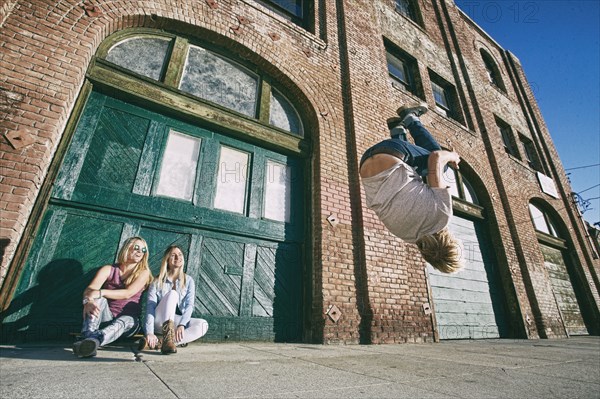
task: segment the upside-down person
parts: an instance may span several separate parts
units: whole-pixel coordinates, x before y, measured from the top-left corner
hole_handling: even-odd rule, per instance
[[[419,117],[427,111],[427,104],[415,104],[398,108],[398,117],[388,119],[391,137],[369,148],[361,158],[359,171],[366,196],[366,205],[375,212],[378,217],[391,233],[405,241],[416,244],[424,259],[437,269],[445,273],[453,273],[462,268],[460,243],[451,235],[447,227],[452,216],[452,201],[450,192],[443,178],[445,168],[448,164],[458,169],[460,158],[456,152],[442,150],[438,143],[420,121]],[[406,130],[414,139],[415,144],[406,141]]]

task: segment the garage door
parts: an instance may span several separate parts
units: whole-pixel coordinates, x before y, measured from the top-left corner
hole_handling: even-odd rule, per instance
[[[440,339],[467,339],[498,338],[505,334],[505,325],[501,285],[498,280],[489,240],[486,238],[480,222],[454,216],[449,227],[450,231],[464,243],[464,250],[465,268],[455,274],[444,274],[427,265],[430,282],[438,331]]]
[[[187,272],[197,283],[194,315],[209,320],[210,328],[205,339],[221,340],[232,339],[294,341],[301,340],[303,240],[302,170],[299,160],[143,109],[94,91],[89,99],[66,155],[10,307],[5,314],[3,330],[26,340],[63,338],[67,333],[79,330],[81,325],[81,294],[99,266],[113,263],[121,243],[130,236],[139,235],[148,241],[152,274],[157,274],[162,253],[168,245],[179,244],[187,257]]]
[[[585,325],[567,269],[563,254],[561,250],[546,245],[540,244],[541,249],[544,256],[545,264],[548,271],[553,292],[567,331],[569,335],[587,335],[588,331]]]

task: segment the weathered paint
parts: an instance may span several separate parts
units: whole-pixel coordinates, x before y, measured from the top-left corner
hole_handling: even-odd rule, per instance
[[[186,257],[187,272],[197,283],[195,315],[208,319],[211,327],[205,339],[220,340],[232,338],[287,341],[301,339],[302,273],[303,205],[301,201],[303,182],[298,163],[289,157],[137,107],[94,91],[91,96],[67,153],[46,213],[4,322],[4,331],[23,340],[58,338],[81,328],[81,293],[99,266],[113,263],[120,244],[130,235],[141,235],[148,243],[152,273],[157,275],[164,249],[171,244],[181,245]],[[196,191],[201,199],[193,202],[152,195],[167,134],[171,128],[202,139],[203,151],[200,156],[199,167],[202,177],[196,180]],[[247,214],[243,215],[212,209],[208,200],[213,198],[217,173],[214,151],[222,144],[233,145],[248,152],[253,159],[248,178],[249,202]],[[296,169],[292,185],[294,217],[290,223],[275,222],[261,218],[264,186],[264,164],[269,159],[275,159]],[[244,332],[222,334],[232,325],[244,326]],[[40,337],[52,325],[55,336]]]
[[[456,274],[444,274],[434,269],[428,265],[428,269],[439,335],[440,339],[466,339],[497,338],[505,335],[506,323],[504,319],[503,296],[495,263],[489,249],[490,244],[482,232],[482,226],[477,222],[455,216],[449,227],[456,237],[463,242],[463,257],[466,267]]]
[[[544,263],[547,268],[552,288],[565,328],[569,335],[587,335],[588,333],[586,326],[581,313],[575,292],[568,272],[567,267],[562,251],[544,244],[540,244],[541,249],[544,256]]]

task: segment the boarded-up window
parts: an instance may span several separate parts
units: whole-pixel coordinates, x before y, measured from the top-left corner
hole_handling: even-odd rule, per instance
[[[249,157],[248,153],[237,150],[227,147],[221,147],[217,178],[216,192],[214,203],[215,208],[243,214],[245,210],[248,175]]]
[[[291,168],[285,165],[268,160],[267,165],[265,188],[264,212],[263,213],[265,218],[278,221],[286,222],[290,222],[291,210]]]
[[[171,131],[168,138],[162,161],[161,170],[158,184],[156,194],[190,201],[193,197],[197,165],[201,142],[200,139],[192,137]]]

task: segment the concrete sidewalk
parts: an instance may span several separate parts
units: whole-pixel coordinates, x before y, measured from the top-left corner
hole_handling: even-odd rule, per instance
[[[435,344],[374,345],[366,346],[327,346],[304,344],[244,343],[210,344],[191,344],[174,355],[164,356],[156,352],[144,352],[142,358],[136,358],[131,346],[111,346],[100,351],[94,359],[77,359],[65,346],[0,346],[0,398],[324,398],[600,398],[600,337],[577,337],[562,340],[510,340],[452,341]]]

